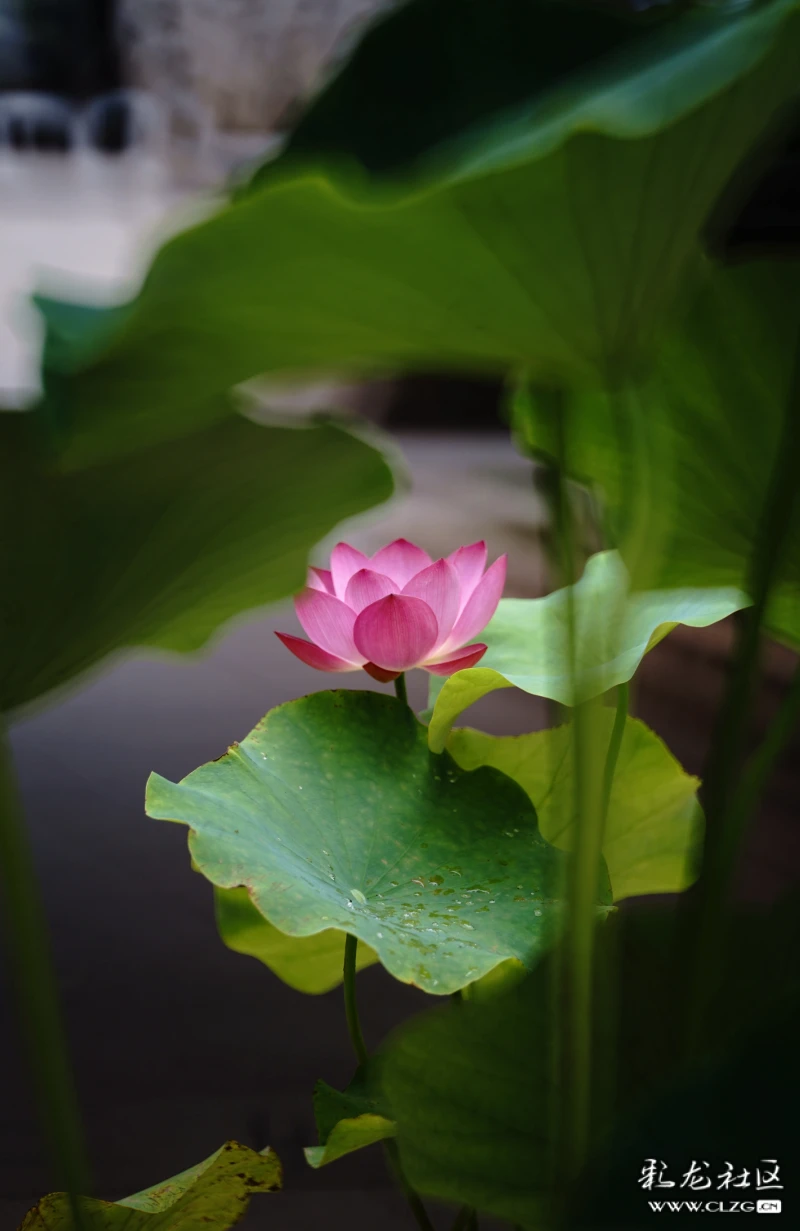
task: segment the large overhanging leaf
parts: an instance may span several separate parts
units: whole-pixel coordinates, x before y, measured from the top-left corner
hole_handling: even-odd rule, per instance
[[[195,866],[220,888],[246,886],[255,905],[270,923],[291,937],[311,937],[334,927],[352,934],[371,947],[393,976],[437,995],[455,991],[512,956],[529,965],[556,935],[563,911],[565,855],[541,839],[533,806],[521,787],[495,769],[463,772],[446,753],[441,758],[428,751],[425,729],[400,701],[371,692],[334,691],[315,694],[272,710],[248,737],[219,760],[199,768],[177,785],[152,774],[148,784],[146,808],[149,815],[190,825],[189,847]],[[610,901],[603,868],[601,903]]]
[[[183,408],[180,414],[166,416],[162,405],[156,401],[142,406],[134,417],[119,413],[119,401],[110,401],[92,416],[86,417],[70,398],[70,375],[93,363],[115,337],[130,314],[132,304],[105,306],[56,300],[44,295],[34,295],[34,303],[43,317],[45,333],[42,355],[42,382],[46,395],[38,408],[39,417],[47,426],[49,448],[65,470],[149,448],[154,443],[194,433],[231,415],[236,407],[229,390],[206,392]],[[132,373],[131,378],[135,384],[138,374]]]
[[[732,11],[680,11],[633,29],[614,18],[544,2],[479,0],[454,2],[412,5],[415,45],[421,47],[442,20],[448,32],[444,55],[464,58],[461,87],[503,76],[508,46],[515,46],[513,91],[484,90],[473,107],[454,103],[450,125],[431,115],[436,137],[423,175],[390,184],[370,178],[356,165],[360,143],[347,111],[335,140],[312,135],[269,174],[262,188],[246,193],[216,216],[170,241],[158,255],[137,301],[95,329],[95,344],[49,348],[49,384],[72,434],[65,457],[85,456],[84,425],[108,427],[104,439],[92,434],[92,450],[117,449],[127,422],[144,423],[154,439],[173,435],[214,394],[262,372],[337,368],[365,371],[405,368],[527,370],[548,381],[614,379],[628,370],[699,263],[699,233],[740,161],[787,101],[796,95],[800,19],[796,0],[781,0]],[[399,93],[415,88],[413,66],[394,60],[390,33],[379,46],[369,80],[407,78]],[[358,111],[384,115],[381,95],[358,90]],[[508,36],[486,38],[486,24],[504,22]],[[387,120],[382,137],[390,147],[393,127]],[[107,406],[116,408],[113,426],[104,419]],[[592,35],[575,35],[583,21]]]
[[[631,679],[647,651],[679,623],[701,628],[722,619],[749,603],[745,595],[734,587],[707,587],[631,592],[628,573],[618,552],[608,551],[591,556],[579,581],[538,600],[504,599],[481,638],[489,646],[480,666],[463,671],[431,687],[432,713],[428,730],[431,749],[441,751],[454,720],[471,704],[495,689],[512,686],[572,707]],[[574,663],[570,663],[569,634],[570,605],[574,614]]]
[[[259,959],[287,984],[296,990],[309,994],[321,994],[339,985],[343,977],[345,932],[330,929],[307,937],[288,936],[274,927],[254,905],[247,890],[243,888],[226,889],[215,888],[216,925],[225,944],[234,951]],[[377,955],[366,944],[359,944],[356,956],[356,965],[359,970],[378,962]]]
[[[655,371],[642,384],[613,394],[582,393],[569,404],[567,459],[573,474],[596,485],[606,503],[637,588],[718,585],[744,586],[789,399],[800,330],[800,263],[757,263],[716,271],[698,295],[683,324],[663,341]],[[767,621],[777,635],[800,648],[800,501],[795,501],[794,515]],[[525,447],[551,456],[557,452],[547,401],[525,396],[519,400],[515,418]]]
[[[339,521],[390,496],[392,475],[381,454],[365,440],[334,424],[298,427],[258,426],[239,415],[187,437],[90,468],[64,473],[47,451],[36,413],[0,414],[0,573],[4,580],[0,606],[0,712],[13,709],[61,685],[108,654],[124,646],[145,645],[180,651],[197,649],[228,618],[248,608],[279,599],[303,586],[308,550]]]
[[[693,856],[701,818],[696,796],[699,780],[685,773],[659,738],[642,721],[627,719],[616,765],[605,829],[603,849],[615,901],[642,894],[679,892],[693,880]],[[565,850],[572,847],[575,821],[572,727],[568,725],[516,737],[494,737],[475,730],[461,729],[452,732],[446,747],[459,765],[471,770],[483,765],[494,766],[522,785],[535,805],[543,838]],[[595,741],[604,751],[609,746],[614,720],[613,709],[595,707],[590,715],[591,727],[584,737]]]
[[[204,1161],[149,1189],[114,1203],[90,1198],[80,1199],[84,1231],[226,1231],[241,1219],[247,1211],[250,1194],[272,1192],[281,1187],[282,1167],[271,1149],[259,1153],[236,1142],[229,1142]],[[26,1215],[18,1231],[75,1231],[70,1199],[64,1192],[44,1196]]]

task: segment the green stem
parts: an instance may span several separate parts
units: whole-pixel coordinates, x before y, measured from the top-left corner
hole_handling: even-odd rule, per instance
[[[739,829],[741,836],[748,821],[753,814],[762,795],[775,763],[800,719],[800,662],[798,662],[789,688],[758,749],[746,765],[738,794],[731,824]]]
[[[406,686],[405,673],[401,673],[394,681],[395,692],[397,697],[404,705],[408,706],[407,688]]]
[[[476,1209],[468,1206],[463,1206],[459,1211],[453,1224],[451,1231],[478,1231],[478,1221]]]
[[[603,837],[609,809],[615,771],[627,721],[629,701],[629,687],[627,682],[617,686],[616,705],[616,713],[606,757],[603,776],[601,811],[602,815],[602,825],[601,844]]]
[[[604,760],[602,745],[596,737],[602,702],[600,698],[575,706],[573,722],[573,751],[576,788],[576,829],[569,899],[570,911],[566,941],[567,969],[569,973],[568,1000],[571,1016],[569,1061],[570,1067],[566,1075],[567,1087],[571,1097],[567,1122],[566,1179],[574,1178],[583,1166],[589,1146],[591,1103],[597,1065],[605,1073],[612,1057],[596,1055],[593,1026],[598,886],[598,877],[614,778],[628,713],[628,685],[623,683],[617,690],[615,719]]]
[[[347,933],[346,938],[343,971],[343,981],[346,1017],[348,1029],[359,1066],[366,1064],[369,1058],[360,1023],[356,994],[356,962],[358,938]],[[428,1217],[421,1199],[409,1183],[403,1171],[396,1142],[391,1139],[384,1141],[384,1151],[390,1168],[403,1191],[416,1222],[421,1231],[435,1231]]]
[[[565,1162],[568,1176],[574,1178],[583,1166],[588,1148],[592,1078],[592,1045],[594,940],[597,918],[598,874],[602,850],[603,828],[601,769],[593,736],[593,712],[601,703],[596,700],[575,705],[573,720],[573,758],[576,789],[576,829],[568,893],[569,913],[565,943],[569,1040],[565,1078],[567,1089],[567,1133]]]
[[[391,1170],[402,1190],[420,1231],[436,1231],[419,1196],[409,1183],[403,1171],[399,1156],[399,1152],[396,1141],[390,1138],[384,1141],[384,1151]]]
[[[787,692],[760,745],[744,766],[735,799],[731,802],[726,822],[730,850],[734,856],[740,847],[750,821],[757,808],[776,761],[800,718],[800,664],[798,664]],[[703,1026],[699,1020],[693,1028],[699,1032]],[[718,940],[721,920],[717,920],[717,938]],[[725,871],[732,874],[734,863]],[[712,932],[708,940],[712,943],[715,938]]]
[[[574,704],[572,726],[572,744],[575,790],[575,832],[568,887],[568,913],[564,947],[564,971],[566,1000],[564,1086],[564,1131],[562,1148],[564,1179],[571,1182],[582,1168],[588,1150],[592,1079],[592,991],[598,874],[603,832],[602,783],[592,731],[592,712],[598,701]],[[552,408],[558,448],[557,494],[555,503],[556,533],[562,561],[562,583],[566,588],[566,656],[573,687],[577,674],[577,628],[573,585],[577,580],[574,521],[565,478],[569,471],[567,451],[567,404],[562,394],[555,393]]]
[[[368,1053],[361,1028],[357,1004],[355,983],[356,975],[356,959],[358,943],[358,938],[347,933],[346,937],[343,976],[343,980],[346,1020],[350,1037],[359,1065],[365,1064],[368,1059]]]
[[[683,939],[688,966],[686,1049],[692,1053],[702,1042],[708,1009],[716,987],[714,972],[719,972],[735,871],[744,828],[742,809],[735,804],[742,777],[742,759],[758,671],[762,630],[771,589],[776,579],[793,521],[793,505],[797,497],[796,461],[800,448],[800,346],[796,354],[791,389],[764,504],[757,527],[746,589],[754,602],[742,615],[743,625],[733,669],[720,714],[705,775],[704,803],[707,823],[702,869],[694,901],[689,905]]]
[[[16,985],[19,1009],[28,1043],[35,1085],[44,1127],[54,1162],[56,1183],[69,1193],[74,1228],[79,1231],[86,1227],[78,1198],[88,1192],[88,1178],[77,1101],[63,1030],[57,988],[51,960],[47,927],[18,794],[12,758],[4,726],[0,717],[0,884],[5,905],[9,957]]]

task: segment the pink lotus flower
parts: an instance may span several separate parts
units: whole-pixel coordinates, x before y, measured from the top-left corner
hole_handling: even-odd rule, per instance
[[[306,664],[327,672],[348,672],[362,668],[379,681],[393,680],[400,674],[417,666],[442,677],[475,665],[487,650],[485,643],[466,644],[486,626],[497,608],[505,582],[506,556],[502,556],[485,572],[487,550],[484,541],[463,547],[435,563],[424,550],[401,538],[369,557],[345,543],[339,543],[332,552],[329,570],[311,568],[307,586],[295,600],[296,613],[310,641],[288,634],[276,633],[285,646]]]

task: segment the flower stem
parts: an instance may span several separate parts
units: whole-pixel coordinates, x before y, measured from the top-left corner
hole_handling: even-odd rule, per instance
[[[343,973],[343,981],[346,1017],[349,1033],[359,1066],[366,1064],[369,1058],[360,1023],[356,994],[356,962],[358,938],[347,933],[346,937]],[[391,1139],[384,1141],[384,1151],[389,1166],[403,1192],[420,1231],[435,1231],[419,1196],[409,1183],[403,1171],[396,1142]]]
[[[408,701],[406,684],[405,673],[400,673],[394,681],[395,692],[397,697],[404,705],[408,706],[409,702]]]
[[[358,943],[358,939],[355,935],[346,934],[343,974],[345,1009],[348,1030],[359,1065],[365,1064],[368,1059],[368,1054],[361,1027],[357,1004],[355,983],[356,973],[356,959]]]
[[[68,1191],[74,1231],[86,1231],[79,1195],[88,1192],[88,1179],[78,1107],[63,1030],[56,982],[50,955],[47,927],[22,813],[8,739],[0,717],[0,881],[5,908],[8,953],[16,984],[19,1008],[29,1049],[34,1079],[44,1127],[54,1161],[56,1183]]]
[[[389,1166],[404,1194],[416,1222],[421,1231],[435,1231],[420,1197],[410,1184],[405,1176],[400,1162],[398,1146],[395,1140],[390,1138],[384,1141],[384,1150]]]

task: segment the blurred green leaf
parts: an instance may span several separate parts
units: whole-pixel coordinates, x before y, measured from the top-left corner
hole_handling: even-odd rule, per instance
[[[399,1028],[380,1053],[381,1086],[393,1113],[402,1165],[411,1184],[423,1194],[468,1205],[535,1230],[561,1225],[565,1199],[576,1202],[584,1196],[586,1177],[562,1187],[558,1180],[559,1126],[563,1102],[563,1066],[570,1061],[563,1051],[556,998],[558,954],[548,954],[522,983],[504,991],[426,1012]],[[631,1188],[619,1225],[644,1225],[628,1217],[643,1159],[635,1154],[649,1140],[645,1158],[668,1146],[698,1149],[696,1159],[747,1128],[757,1101],[739,1104],[733,1087],[720,1108],[710,1097],[703,1108],[708,1139],[693,1131],[691,1119],[696,1102],[671,1100],[669,1132],[664,1132],[662,1097],[734,1055],[748,1032],[783,1012],[798,992],[797,955],[799,915],[790,902],[768,909],[744,909],[732,918],[727,950],[717,978],[707,1037],[689,1065],[682,1051],[681,973],[673,960],[675,912],[662,910],[618,911],[596,930],[594,1069],[590,1145],[604,1164],[612,1142],[617,1189],[626,1182]],[[591,1218],[600,1211],[590,1205],[580,1226],[617,1226],[607,1205],[597,1225]],[[755,1147],[774,1157],[769,1119],[760,1118],[759,1129],[771,1142]],[[750,1091],[757,1093],[759,1076],[757,1053],[751,1052]],[[785,1120],[794,1120],[791,1102],[775,1100]]]
[[[259,1153],[236,1142],[229,1142],[204,1161],[151,1188],[115,1203],[88,1198],[81,1199],[81,1208],[86,1231],[226,1231],[245,1215],[251,1193],[275,1191],[281,1187],[282,1169],[279,1161],[270,1149]],[[73,1231],[74,1224],[68,1196],[64,1193],[55,1193],[44,1197],[24,1218],[18,1231]]]
[[[243,611],[281,598],[303,586],[308,552],[338,522],[387,498],[392,492],[392,475],[382,455],[364,439],[333,423],[299,427],[258,426],[239,415],[197,434],[101,465],[65,474],[43,447],[36,413],[0,413],[0,518],[5,529],[0,546],[0,574],[5,578],[0,606],[0,712],[33,701],[123,646],[146,645],[177,651],[197,650],[225,620]]]
[[[290,135],[279,162],[299,161],[317,155],[354,157],[372,175],[391,176],[432,167],[435,173],[468,162],[476,132],[489,144],[492,124],[513,119],[523,122],[550,115],[569,126],[569,106],[578,107],[600,86],[617,79],[619,69],[604,63],[615,56],[645,57],[642,46],[653,28],[652,15],[623,14],[581,3],[544,3],[540,0],[411,0],[381,15],[370,25],[344,65],[310,105]],[[247,188],[260,187],[271,179],[276,163],[268,163],[256,172]]]
[[[381,1058],[382,1085],[393,1112],[402,1166],[411,1184],[422,1194],[467,1205],[527,1227],[553,1226],[555,1151],[554,1123],[557,1119],[558,1091],[554,985],[539,967],[532,976],[514,988],[419,1015],[400,1028],[390,1040]]]
[[[243,888],[226,889],[214,888],[217,927],[224,943],[234,951],[259,959],[290,987],[308,994],[322,994],[342,983],[345,943],[345,932],[330,929],[307,937],[288,936],[270,924],[253,903],[247,890]],[[357,949],[356,964],[358,971],[378,961],[377,954],[362,942]]]
[[[333,124],[336,140],[312,136],[267,173],[265,184],[166,244],[106,350],[78,357],[51,348],[50,380],[57,385],[58,418],[71,429],[63,454],[71,464],[125,447],[132,430],[158,440],[185,429],[186,418],[233,385],[267,371],[436,369],[521,370],[555,383],[603,379],[617,383],[653,338],[670,306],[702,269],[698,235],[745,155],[796,92],[800,17],[797,0],[778,0],[737,10],[670,11],[661,22],[635,25],[537,0],[503,4],[504,36],[486,37],[487,23],[500,24],[496,0],[459,4],[415,4],[395,20],[414,24],[394,57],[390,25],[367,76],[406,97],[416,77],[406,58],[409,45],[423,46],[442,19],[459,35],[444,43],[443,62],[463,57],[466,68],[486,57],[486,70],[456,72],[461,95],[442,118],[453,75],[444,70],[438,107],[420,110],[417,132],[428,122],[441,140],[412,179],[390,183],[370,179],[358,162],[363,122],[349,105]],[[359,117],[370,112],[388,149],[394,132],[379,99],[361,90],[363,61],[353,62]],[[498,88],[514,45],[513,89]],[[463,102],[473,80],[482,82],[473,104]]]
[[[463,710],[489,692],[511,685],[570,706],[597,696],[632,678],[645,654],[678,624],[705,628],[749,604],[745,595],[732,587],[701,586],[631,593],[628,573],[618,552],[608,551],[592,555],[580,580],[572,587],[575,622],[575,674],[570,669],[568,646],[569,589],[565,587],[539,599],[503,599],[481,639],[489,646],[480,666],[460,672],[431,687],[433,710],[429,725],[429,743],[434,752],[443,749],[453,722]]]
[[[699,780],[685,773],[660,739],[641,721],[628,717],[619,753],[606,823],[603,849],[615,902],[636,895],[677,892],[686,888],[693,879],[692,853],[701,833],[702,816],[696,797]],[[575,822],[571,726],[567,725],[516,737],[494,737],[468,728],[452,731],[446,747],[459,766],[470,771],[482,765],[491,765],[521,784],[536,808],[543,838],[562,849],[571,849]],[[607,749],[614,722],[614,711],[593,708],[587,720],[593,725],[588,737]]]
[[[749,561],[786,410],[800,329],[800,262],[756,263],[716,271],[700,292],[683,324],[663,341],[655,371],[639,385],[614,393],[581,393],[569,403],[568,461],[574,475],[594,484],[608,507],[611,525],[639,589],[711,585],[745,587]],[[768,625],[775,634],[800,649],[800,501],[796,501],[792,534],[768,614]],[[551,420],[544,402],[524,395],[517,403],[515,419],[523,446],[533,453],[555,454]]]
[[[58,300],[42,295],[34,295],[34,303],[44,319],[45,335],[42,356],[42,382],[45,394],[35,411],[47,429],[48,446],[63,470],[68,471],[151,448],[155,444],[193,434],[231,416],[237,407],[228,390],[215,390],[210,397],[206,390],[178,413],[167,417],[158,401],[145,404],[133,418],[120,413],[119,399],[109,401],[89,420],[70,398],[71,376],[100,359],[130,317],[135,301],[119,305],[103,306]],[[134,388],[139,377],[134,373],[130,377]]]
[[[186,823],[191,829],[189,844],[194,864],[213,883],[224,888],[246,886],[254,904],[275,927],[292,937],[310,937],[333,927],[351,933],[370,946],[393,976],[439,996],[455,991],[511,956],[529,965],[557,933],[562,913],[565,855],[541,839],[531,802],[518,785],[494,769],[463,772],[446,753],[441,758],[428,751],[425,729],[399,701],[373,692],[334,691],[315,694],[273,709],[240,745],[175,785],[154,774],[148,784],[146,807],[149,816]],[[608,904],[606,877],[602,902]]]
[[[371,1063],[366,1070],[360,1069],[344,1093],[339,1092],[323,1081],[318,1081],[314,1090],[314,1108],[320,1145],[306,1148],[304,1152],[308,1163],[316,1168],[336,1160],[344,1155],[395,1135],[395,1127],[378,1079],[373,1075]]]

